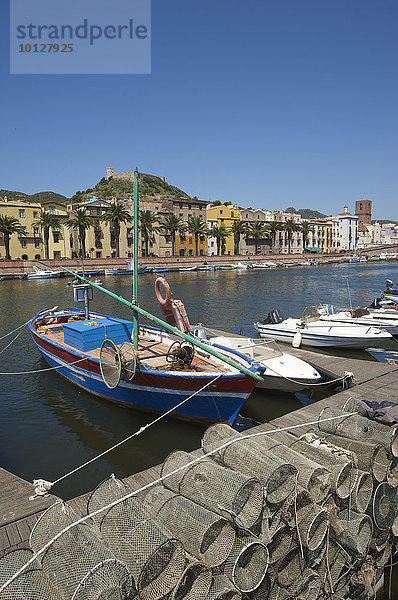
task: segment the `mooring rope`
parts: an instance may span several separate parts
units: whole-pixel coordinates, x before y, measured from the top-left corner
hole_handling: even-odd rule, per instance
[[[20,329],[21,329],[29,323],[30,319],[28,321],[19,326],[13,330],[6,334],[1,337],[0,336],[0,341],[12,334]]]
[[[58,366],[47,368],[27,371],[15,372],[0,372],[0,375],[17,375],[32,374],[50,371],[66,367],[67,366],[76,364],[83,361],[88,360],[88,357],[84,357],[76,361],[68,363],[65,363]]]
[[[22,332],[21,330],[12,340],[7,346],[0,351],[0,354],[4,353],[13,343],[21,334]]]
[[[276,371],[270,367],[266,365],[266,370],[270,370],[270,371],[274,373],[281,378],[296,384],[302,384],[306,387],[327,386],[340,381],[344,381],[349,378],[354,379],[354,375],[352,372],[346,371],[343,376],[331,380],[315,383],[305,383],[304,385],[302,381],[293,379],[286,376]],[[266,375],[266,371],[265,371],[264,375]]]
[[[193,460],[169,473],[161,476],[151,483],[147,484],[136,490],[84,516],[70,524],[57,534],[46,544],[42,548],[32,555],[31,559],[23,566],[7,581],[0,587],[0,593],[11,583],[29,566],[40,556],[56,541],[65,533],[74,527],[91,519],[101,513],[108,510],[133,497],[162,482],[166,479],[212,455],[228,447],[234,443],[264,435],[269,435],[275,433],[314,425],[320,422],[331,421],[346,416],[352,416],[358,414],[358,412],[354,412],[323,419],[276,429],[264,432],[258,432],[250,434],[231,440]]]
[[[81,524],[129,499],[161,483],[166,479],[212,455],[237,442],[247,439],[258,437],[262,435],[269,435],[275,433],[314,425],[320,422],[331,421],[347,416],[352,416],[358,414],[358,412],[354,412],[323,419],[276,429],[264,432],[258,432],[233,439],[193,460],[169,473],[161,476],[154,481],[145,485],[138,489],[84,516],[70,524],[57,534],[46,544],[41,549],[34,553],[29,561],[24,565],[0,587],[0,594],[10,584],[28,567],[65,533],[74,527]]]
[[[38,495],[43,495],[57,483],[100,458],[121,445],[146,431],[147,429],[163,419],[199,393],[219,379],[223,374],[221,373],[214,378],[181,402],[164,413],[123,440],[89,460],[52,482],[49,482],[42,479],[34,480],[33,483],[36,487],[36,494],[30,498],[32,499]]]

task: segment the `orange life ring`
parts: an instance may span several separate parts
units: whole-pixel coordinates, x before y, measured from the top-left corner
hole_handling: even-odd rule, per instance
[[[157,299],[161,305],[167,305],[170,303],[171,297],[170,287],[167,281],[162,277],[158,277],[156,280],[155,285],[155,291]],[[164,298],[161,293],[160,290],[160,286],[163,285],[165,289],[166,293],[166,297]]]

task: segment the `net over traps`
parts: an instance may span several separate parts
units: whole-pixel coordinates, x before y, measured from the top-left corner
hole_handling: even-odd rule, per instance
[[[64,600],[59,591],[50,581],[48,577],[42,570],[39,562],[35,560],[13,581],[0,593],[0,600]],[[10,580],[12,576],[18,572],[33,556],[33,551],[30,549],[17,549],[6,554],[0,557],[0,587]]]
[[[353,490],[358,476],[358,470],[351,455],[329,451],[325,448],[320,448],[302,438],[297,438],[293,435],[287,432],[278,432],[271,435],[274,439],[274,443],[278,442],[294,450],[315,463],[326,467],[330,474],[329,482],[331,492],[343,499],[349,497]]]
[[[150,511],[137,497],[130,497],[93,517],[101,538],[120,560],[125,563],[133,575],[137,583],[137,589],[141,600],[158,600],[173,590],[182,576],[185,566],[186,555],[182,544],[172,534]],[[112,476],[100,484],[92,493],[88,501],[87,509],[90,514],[128,495],[132,491],[123,482]]]
[[[184,467],[193,460],[191,455],[182,451],[175,451],[170,454],[163,463],[161,474],[165,486],[169,489],[188,498],[204,507],[217,513],[243,528],[248,529],[259,519],[261,513],[263,500],[262,485],[256,477],[249,477],[221,466],[209,459],[205,458],[188,467]]]
[[[43,513],[31,531],[30,544],[35,553],[40,550],[58,534],[61,534],[39,557],[43,571],[47,574],[53,584],[58,588],[65,600],[98,600],[109,597],[113,600],[131,599],[135,594],[135,586],[134,581],[125,564],[118,560],[115,556],[100,540],[95,533],[93,527],[85,523],[77,524],[64,531],[79,519],[77,515],[68,505],[61,502],[57,502]]]
[[[265,498],[270,502],[277,504],[285,500],[295,488],[297,475],[297,469],[284,459],[270,453],[265,454],[252,439],[244,439],[244,436],[227,425],[218,423],[209,427],[202,436],[202,448],[205,454],[229,442],[234,442],[215,453],[212,458],[229,468],[249,476],[255,476],[262,483]]]
[[[345,415],[345,411],[330,407],[325,407],[319,415],[318,427],[322,431],[351,439],[360,440],[367,442],[372,442],[383,445],[393,457],[398,457],[398,425],[386,425],[358,414],[352,415]],[[320,421],[323,419],[342,416],[330,421]],[[351,404],[349,403],[345,405],[348,408]]]
[[[232,549],[235,539],[235,531],[230,521],[207,509],[187,498],[161,486],[157,486],[149,491],[145,498],[145,503],[163,524],[167,526],[174,536],[182,542],[187,552],[210,567],[218,566],[226,560]]]

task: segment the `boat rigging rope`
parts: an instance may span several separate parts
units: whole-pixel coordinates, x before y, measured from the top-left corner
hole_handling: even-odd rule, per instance
[[[39,550],[33,554],[31,558],[7,581],[0,586],[0,594],[10,584],[28,567],[52,545],[57,540],[68,531],[74,527],[91,519],[99,514],[108,510],[148,489],[161,483],[166,479],[212,455],[237,442],[242,442],[242,440],[258,437],[262,435],[268,435],[283,431],[287,431],[303,427],[308,427],[322,422],[331,421],[349,416],[357,415],[358,411],[337,416],[330,417],[309,422],[263,432],[258,432],[230,440],[222,445],[196,458],[184,465],[177,468],[173,471],[138,489],[84,516],[70,524],[57,534]]]
[[[50,489],[57,483],[93,462],[133,438],[139,435],[177,409],[200,392],[202,391],[219,379],[223,374],[221,373],[214,378],[181,402],[164,413],[151,422],[141,428],[129,436],[108,449],[62,476],[52,482],[49,482],[43,479],[38,479],[33,481],[33,485],[35,485],[35,495],[31,496],[30,499],[34,499],[35,497],[47,494]]]

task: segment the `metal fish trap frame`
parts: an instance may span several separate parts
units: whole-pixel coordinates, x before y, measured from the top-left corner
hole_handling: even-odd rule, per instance
[[[174,451],[164,461],[161,471],[161,476],[165,478],[163,483],[169,489],[188,498],[206,508],[213,511],[230,520],[238,526],[248,529],[257,521],[261,513],[263,497],[261,484],[257,478],[249,477],[226,468],[206,458],[188,467],[182,468],[193,460],[188,453],[181,451]],[[177,469],[182,469],[175,473]]]
[[[216,453],[212,457],[225,466],[241,473],[256,476],[263,486],[264,499],[276,504],[285,500],[295,488],[297,476],[297,469],[285,459],[264,450],[258,445],[254,439],[245,439],[243,435],[227,425],[218,423],[211,426],[204,432],[201,443],[204,453],[210,452],[228,442],[234,441]]]
[[[235,539],[235,531],[230,521],[213,512],[208,510],[195,502],[162,486],[157,486],[149,491],[145,498],[145,503],[161,522],[169,528],[173,535],[182,542],[187,552],[210,567],[218,566],[226,560],[232,549]]]
[[[94,517],[95,522],[102,540],[128,567],[136,580],[139,597],[143,600],[158,600],[173,590],[182,577],[185,566],[186,556],[183,546],[172,534],[150,511],[137,497],[130,497]],[[92,493],[87,503],[88,513],[92,513],[109,504],[128,495],[131,491],[123,482],[112,476],[100,484]]]
[[[277,456],[293,465],[297,472],[296,484],[307,490],[311,495],[314,502],[320,502],[328,495],[330,488],[330,471],[324,466],[314,461],[312,458],[289,446],[288,442],[290,442],[293,436],[287,435],[283,432],[276,432],[271,435],[262,435],[255,438],[255,443],[260,447],[262,452],[270,453]]]
[[[277,440],[319,465],[324,465],[330,473],[329,483],[330,485],[330,490],[340,498],[348,498],[354,488],[358,474],[357,468],[352,457],[347,454],[328,452],[326,448],[322,449],[302,438],[297,438],[291,434],[284,432],[279,432],[275,435]]]

